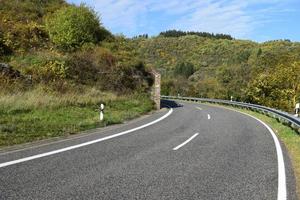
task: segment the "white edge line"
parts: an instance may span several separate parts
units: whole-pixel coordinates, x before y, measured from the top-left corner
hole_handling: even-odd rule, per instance
[[[135,128],[125,131],[115,134],[105,137],[87,142],[75,145],[60,149],[44,153],[15,160],[2,163],[0,163],[0,168],[1,168],[12,165],[28,161],[56,154],[71,150],[86,146],[97,143],[117,137],[136,131],[152,125],[161,121],[166,118],[170,115],[172,114],[173,110],[171,107],[170,110],[163,116],[151,122]]]
[[[195,138],[199,133],[197,133],[195,134],[188,139],[186,141],[174,148],[172,149],[175,151],[179,149]]]
[[[278,138],[274,132],[266,123],[259,119],[249,114],[245,113],[232,109],[223,107],[223,108],[231,110],[248,116],[258,121],[265,126],[270,133],[271,133],[273,140],[275,144],[277,154],[278,168],[278,189],[277,200],[286,200],[287,198],[286,179],[285,166],[282,149]]]

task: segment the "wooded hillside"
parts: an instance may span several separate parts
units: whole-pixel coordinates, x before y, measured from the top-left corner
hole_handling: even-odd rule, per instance
[[[139,38],[129,41],[138,47],[140,57],[148,64],[157,67],[163,75],[163,93],[167,95],[177,95],[229,99],[232,95],[235,100],[261,104],[268,106],[285,110],[292,111],[296,102],[300,100],[300,43],[287,40],[270,41],[262,43],[244,40],[212,38],[195,35],[186,35],[170,37],[161,36],[150,38]],[[189,66],[181,75],[178,71],[182,70],[182,65]]]

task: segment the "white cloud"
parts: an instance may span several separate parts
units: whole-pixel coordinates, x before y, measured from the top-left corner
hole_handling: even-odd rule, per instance
[[[191,13],[187,15],[181,17],[169,27],[172,28],[187,30],[195,30],[211,32],[226,33],[230,34],[238,38],[245,38],[250,37],[251,33],[256,29],[260,28],[266,24],[277,20],[272,18],[274,14],[289,12],[292,10],[290,9],[283,9],[283,5],[282,1],[278,0],[249,0],[245,1],[237,0],[225,0],[223,1],[206,1],[207,3],[205,6],[199,7]],[[252,8],[256,6],[256,10]]]
[[[130,35],[138,34],[143,26],[149,30],[153,30],[153,27],[147,27],[153,20],[157,20],[153,16],[149,17],[149,14],[154,13],[166,18],[166,20],[171,21],[164,30],[174,28],[184,30],[202,31],[231,34],[235,37],[242,38],[248,37],[254,30],[273,20],[271,16],[277,13],[290,12],[291,9],[284,7],[286,3],[294,0],[248,0],[246,1],[240,0],[169,0],[164,2],[160,0],[86,0],[85,2],[93,7],[100,13],[104,25],[113,30],[118,30],[118,32],[123,32]]]
[[[197,8],[194,12],[187,15],[183,16],[178,20],[173,23],[170,27],[179,29],[188,30],[197,30],[202,31],[213,32],[226,33],[231,34],[237,37],[243,37],[253,30],[253,26],[252,22],[253,18],[245,12],[243,8],[245,4],[241,3],[222,2],[221,1],[217,2],[208,2],[205,6]]]
[[[146,8],[143,3],[137,3],[136,0],[95,0],[93,1],[89,1],[90,6],[94,6],[95,10],[101,13],[101,18],[105,25],[106,25],[111,28],[113,28],[118,27],[120,30],[125,29],[132,30],[133,33],[137,27],[137,19],[143,15],[143,13],[147,12]]]

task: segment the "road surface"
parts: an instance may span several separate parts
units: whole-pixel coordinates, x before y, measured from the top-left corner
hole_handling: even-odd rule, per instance
[[[278,176],[278,156],[272,136],[268,129],[258,121],[246,115],[226,109],[207,105],[188,103],[180,103],[165,101],[171,108],[165,109],[147,117],[129,123],[104,130],[96,130],[92,133],[65,140],[9,152],[0,152],[0,199],[112,199],[116,200],[129,199],[168,199],[172,200],[195,199],[211,200],[230,199],[253,200],[278,199]],[[296,199],[295,182],[289,158],[283,145],[281,144],[284,159],[286,184],[287,199]]]

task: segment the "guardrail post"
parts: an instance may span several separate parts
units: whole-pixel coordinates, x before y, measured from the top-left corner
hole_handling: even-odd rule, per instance
[[[295,116],[298,117],[299,117],[300,103],[297,103],[295,107]]]

